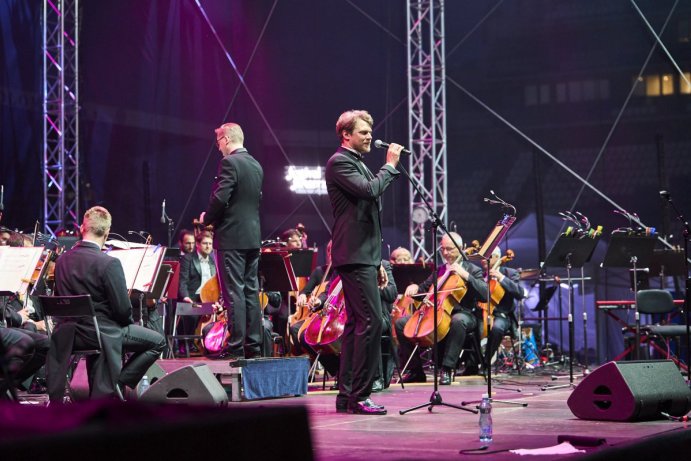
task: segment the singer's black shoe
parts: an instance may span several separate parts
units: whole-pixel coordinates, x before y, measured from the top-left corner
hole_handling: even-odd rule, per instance
[[[337,398],[336,403],[336,412],[339,413],[347,413],[348,409],[348,404],[347,400],[338,400]]]
[[[450,385],[452,382],[452,370],[446,367],[442,367],[440,372],[439,381],[439,385]]]
[[[353,414],[372,415],[387,415],[387,410],[383,406],[375,404],[371,399],[367,399],[359,402],[358,401],[356,405],[348,408],[348,412]]]

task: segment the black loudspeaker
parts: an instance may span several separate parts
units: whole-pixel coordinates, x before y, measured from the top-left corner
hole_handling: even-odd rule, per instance
[[[691,408],[691,391],[673,362],[669,360],[661,361],[645,361],[609,362],[596,369],[589,375],[574,389],[567,402],[569,408],[577,418],[592,420],[621,421],[634,421],[658,419],[664,418],[662,412],[675,416],[684,416]]]
[[[228,397],[226,391],[207,365],[201,364],[195,364],[184,367],[160,377],[138,399],[143,402],[225,406],[228,402]]]

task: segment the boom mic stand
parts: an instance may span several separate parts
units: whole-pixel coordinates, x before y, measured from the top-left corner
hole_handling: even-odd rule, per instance
[[[691,331],[689,314],[691,299],[691,278],[689,278],[689,240],[691,232],[691,228],[688,222],[681,212],[677,208],[672,200],[669,191],[660,191],[660,196],[667,201],[677,215],[676,218],[683,226],[684,248],[684,270],[685,290],[684,305],[685,315],[686,337],[687,359],[687,366],[691,361]],[[691,379],[691,373],[687,378]]]
[[[434,389],[429,402],[398,411],[402,415],[427,406],[430,413],[434,406],[445,406],[454,408],[472,413],[477,414],[479,410],[476,410],[444,402],[438,388],[438,344],[437,327],[436,329],[438,315],[437,311],[438,291],[436,279],[433,284],[433,299],[434,303],[433,314],[433,322],[435,327],[433,334],[433,357]],[[432,224],[433,248],[436,248],[436,237],[438,229],[442,229],[445,234],[449,237],[458,250],[462,258],[466,260],[466,256],[455,239],[451,237],[447,229],[441,221],[433,208],[429,203],[420,190],[416,182],[412,180],[406,169],[399,163],[399,167],[422,199],[428,211]],[[433,264],[433,273],[436,278],[437,272],[436,256],[432,258]]]

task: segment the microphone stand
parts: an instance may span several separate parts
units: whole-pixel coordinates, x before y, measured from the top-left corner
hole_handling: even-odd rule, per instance
[[[437,309],[438,297],[438,289],[436,280],[434,280],[433,287],[433,300],[434,302],[433,315],[434,330],[433,335],[433,357],[434,389],[430,397],[429,402],[414,406],[410,408],[398,411],[400,415],[425,407],[431,412],[434,406],[445,406],[454,408],[472,413],[477,414],[479,410],[476,410],[444,402],[438,388],[438,339],[436,326],[438,317]],[[466,255],[459,246],[459,244],[452,238],[444,224],[440,220],[436,212],[422,193],[417,184],[410,176],[406,169],[399,162],[398,166],[413,186],[427,208],[432,224],[433,248],[436,248],[437,242],[436,243],[437,230],[440,229],[448,236],[458,250],[462,259],[467,259]],[[432,259],[433,273],[436,278],[437,272],[436,255]]]
[[[166,222],[167,224],[167,233],[168,241],[167,239],[169,249],[172,245],[172,240],[175,227],[174,221],[168,216],[166,211],[163,207],[162,214],[162,218],[161,222],[165,224]]]
[[[691,299],[691,278],[689,278],[689,240],[691,232],[691,228],[688,222],[672,200],[671,196],[668,192],[662,191],[660,193],[661,197],[667,201],[674,211],[676,215],[676,219],[682,224],[683,230],[684,245],[685,291],[684,303],[685,315],[686,337],[687,359],[687,366],[690,361],[689,358],[691,355],[691,331],[689,314]],[[690,375],[686,378],[691,379]]]

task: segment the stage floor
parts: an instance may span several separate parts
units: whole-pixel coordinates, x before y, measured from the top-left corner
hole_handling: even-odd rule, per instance
[[[409,460],[478,459],[470,454],[460,454],[459,450],[470,450],[482,447],[478,437],[478,415],[451,407],[435,406],[431,412],[425,407],[400,416],[399,411],[430,401],[434,388],[433,383],[398,385],[392,384],[390,388],[372,396],[375,402],[386,406],[389,414],[382,416],[370,416],[335,413],[336,391],[328,390],[332,383],[327,381],[326,390],[322,390],[322,379],[316,379],[305,396],[228,403],[229,412],[236,408],[273,407],[305,405],[309,413],[314,459],[320,461],[374,460],[378,461]],[[549,374],[534,373],[526,375],[498,375],[492,386],[494,399],[493,414],[494,441],[487,450],[475,453],[493,460],[526,459],[507,450],[544,448],[557,445],[557,436],[564,435],[606,439],[606,443],[598,447],[576,447],[586,451],[573,455],[544,455],[529,459],[549,460],[564,459],[578,459],[593,453],[642,442],[658,440],[663,434],[686,436],[688,424],[664,420],[641,422],[612,422],[579,420],[571,413],[566,402],[571,392],[570,388],[542,391],[541,386],[547,384],[568,384],[568,377],[554,381]],[[484,378],[478,377],[457,377],[452,385],[438,387],[443,402],[459,405],[463,402],[473,401],[468,407],[473,409],[487,388]],[[228,367],[228,362],[192,358],[163,361],[167,368],[176,369],[185,365],[202,362],[215,367]],[[23,396],[24,403],[45,404],[45,396]],[[280,431],[282,427],[266,427],[266,440],[270,441],[272,431]],[[528,406],[519,406],[495,401],[504,400],[525,402]],[[613,458],[606,455],[603,459],[637,459],[635,450],[632,457]],[[286,459],[290,459],[290,447],[286,446]],[[686,443],[691,450],[691,435]],[[688,459],[688,453],[678,459]],[[646,459],[661,459],[653,456]]]
[[[375,402],[386,406],[388,414],[384,416],[370,416],[335,413],[335,391],[323,391],[321,383],[311,386],[307,396],[254,402],[231,402],[229,407],[250,405],[273,406],[302,404],[309,408],[315,460],[434,460],[468,458],[472,455],[459,454],[459,450],[475,449],[481,446],[478,437],[478,415],[451,407],[435,406],[430,413],[426,407],[400,416],[399,411],[429,401],[434,389],[431,383],[406,385],[404,391],[399,384],[372,396]],[[494,441],[488,451],[541,448],[557,445],[557,436],[562,435],[580,436],[606,439],[606,445],[596,448],[585,448],[582,455],[545,455],[535,458],[541,460],[576,459],[585,454],[611,446],[632,442],[666,432],[686,429],[686,424],[664,420],[647,422],[623,423],[578,420],[570,411],[566,403],[571,389],[539,390],[542,384],[556,383],[548,376],[515,376],[499,375],[500,380],[493,384],[494,399],[517,400],[527,403],[527,407],[498,403],[493,406]],[[443,401],[458,405],[465,401],[479,400],[487,388],[482,377],[457,377],[452,385],[438,387]],[[523,458],[516,454],[504,451],[499,453],[477,453],[498,460]],[[569,383],[560,379],[557,383]]]

